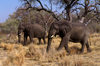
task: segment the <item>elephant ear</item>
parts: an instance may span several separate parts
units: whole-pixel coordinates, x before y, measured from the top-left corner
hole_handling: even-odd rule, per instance
[[[61,30],[63,34],[66,34],[70,32],[72,28],[70,23],[63,23],[61,26],[60,30]]]
[[[59,24],[57,23],[55,23],[54,26],[55,29],[59,29]]]
[[[50,28],[53,29],[59,29],[59,26],[57,22],[53,22],[55,23],[52,23]]]

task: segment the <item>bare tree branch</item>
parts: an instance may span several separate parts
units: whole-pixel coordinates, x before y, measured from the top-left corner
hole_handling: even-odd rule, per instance
[[[77,4],[82,6],[85,7],[85,5],[80,3],[77,3]]]
[[[72,7],[76,4],[78,0],[72,0],[71,4],[70,2],[71,7]]]
[[[77,0],[64,0],[66,4],[65,11],[66,9],[66,14],[67,18],[66,19],[70,22],[72,22],[71,12],[71,8],[79,1]]]
[[[37,0],[37,2],[41,5],[42,9],[44,8],[40,0]]]
[[[74,8],[76,9],[72,9],[71,13],[74,13],[72,12],[82,9],[80,8]]]
[[[32,7],[31,8],[32,9],[38,11],[42,11],[42,10],[47,12],[51,14],[58,22],[59,20],[54,13],[54,12],[51,11],[44,8],[38,9],[40,8]],[[31,9],[29,8],[31,7],[29,7],[25,9],[24,8],[22,9],[19,10],[26,10]]]
[[[29,8],[27,7],[31,8],[32,7],[31,3],[27,0],[25,0],[26,3],[25,4],[26,6],[24,7]]]
[[[42,10],[47,12],[51,14],[58,22],[59,20],[54,13],[54,12],[51,11],[44,8],[40,0],[37,0],[37,1],[40,5],[42,8],[40,8],[32,7],[29,1],[28,0],[24,0],[26,1],[26,4],[28,4],[28,7],[24,9],[24,8],[20,10],[27,10],[31,9],[39,11],[43,11]]]

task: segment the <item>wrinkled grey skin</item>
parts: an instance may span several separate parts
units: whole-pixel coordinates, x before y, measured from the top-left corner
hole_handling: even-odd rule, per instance
[[[79,23],[69,23],[65,21],[58,21],[60,22],[56,22],[52,23],[52,24],[49,31],[48,37],[48,41],[47,52],[49,51],[52,39],[55,35],[59,35],[61,37],[61,41],[59,47],[57,49],[58,51],[62,49],[64,47],[67,52],[70,53],[68,46],[68,43],[69,41],[74,42],[80,42],[82,46],[81,51],[82,54],[84,50],[85,45],[87,47],[87,51],[90,52],[91,50],[88,43],[89,32],[87,26],[83,25],[85,24]]]
[[[41,26],[38,24],[24,23],[20,23],[18,27],[18,41],[20,44],[21,33],[24,32],[24,45],[26,45],[28,35],[30,39],[30,42],[33,42],[33,38],[38,38],[39,42],[40,45],[41,43],[41,37],[43,40],[45,45],[46,41],[45,43],[45,37],[46,33],[45,35],[45,29]]]

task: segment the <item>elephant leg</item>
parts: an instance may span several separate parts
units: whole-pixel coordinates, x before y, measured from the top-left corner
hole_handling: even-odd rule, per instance
[[[57,49],[58,51],[62,49],[62,48],[66,46],[67,49],[66,50],[68,49],[68,37],[66,36],[64,37],[63,37],[59,46]]]
[[[49,52],[51,44],[52,39],[50,38],[48,38],[48,43],[47,47],[46,52]]]
[[[27,39],[27,35],[24,35],[24,45],[26,45]]]
[[[91,52],[90,46],[89,45],[87,41],[86,45],[88,53],[89,52]]]
[[[18,41],[20,44],[21,40],[21,36],[18,36]]]
[[[32,36],[29,36],[30,40],[30,43],[34,42],[33,41],[32,37],[33,38]]]
[[[39,42],[40,45],[41,43],[41,38],[38,38]]]
[[[81,42],[82,46],[81,48],[81,52],[79,53],[83,53],[84,51],[85,46],[85,42],[83,42],[85,41]]]
[[[44,44],[46,44],[45,37],[43,37]]]
[[[70,54],[70,51],[68,47],[68,41],[64,46],[64,47],[66,51],[66,52]]]

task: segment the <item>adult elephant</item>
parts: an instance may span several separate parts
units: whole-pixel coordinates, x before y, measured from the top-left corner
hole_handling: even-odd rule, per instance
[[[38,38],[39,42],[40,45],[41,43],[41,37],[43,40],[45,45],[45,42],[46,44],[45,37],[46,33],[44,28],[40,25],[38,24],[24,23],[20,23],[18,27],[18,41],[20,44],[21,33],[24,32],[24,45],[26,45],[28,35],[30,39],[30,42],[33,42],[33,38]]]
[[[61,37],[61,41],[59,47],[56,49],[58,50],[62,49],[64,47],[67,52],[70,53],[68,46],[68,43],[69,41],[74,42],[80,42],[82,46],[81,51],[81,53],[83,53],[85,45],[86,45],[87,49],[88,52],[92,51],[91,50],[88,43],[89,32],[87,26],[83,25],[85,24],[79,23],[71,23],[64,21],[58,21],[60,22],[56,22],[52,23],[52,24],[49,31],[48,37],[48,41],[47,52],[49,51],[52,39],[55,35],[59,35]]]

